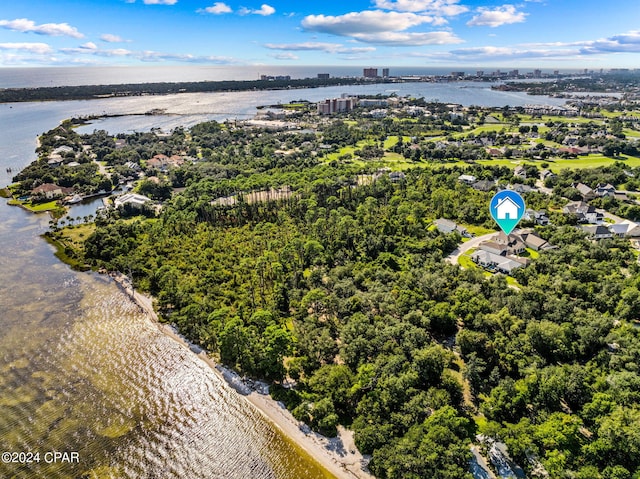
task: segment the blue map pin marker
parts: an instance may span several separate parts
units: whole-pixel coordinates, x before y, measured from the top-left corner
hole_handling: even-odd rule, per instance
[[[490,213],[494,220],[506,235],[510,234],[522,218],[525,212],[525,202],[521,195],[514,191],[510,190],[502,190],[495,194],[491,200],[490,205]]]

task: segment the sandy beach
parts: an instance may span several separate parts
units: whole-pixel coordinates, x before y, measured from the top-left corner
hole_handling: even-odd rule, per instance
[[[282,432],[286,436],[310,455],[328,471],[339,479],[371,479],[375,477],[364,469],[365,459],[356,448],[353,438],[353,432],[339,426],[337,438],[328,438],[312,431],[305,425],[293,417],[283,404],[272,399],[269,395],[247,388],[234,379],[233,373],[211,359],[206,352],[195,347],[168,325],[160,323],[158,317],[153,308],[153,302],[152,298],[134,290],[125,275],[110,273],[110,275],[126,295],[135,302],[151,321],[158,327],[160,331],[191,351],[208,364],[217,375],[228,383]]]

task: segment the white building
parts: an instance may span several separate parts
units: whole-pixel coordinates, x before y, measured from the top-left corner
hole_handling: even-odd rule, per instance
[[[128,193],[119,196],[115,198],[114,202],[114,206],[117,208],[121,206],[130,205],[135,208],[141,208],[145,204],[151,201],[151,199],[143,195],[138,194],[134,193]]]

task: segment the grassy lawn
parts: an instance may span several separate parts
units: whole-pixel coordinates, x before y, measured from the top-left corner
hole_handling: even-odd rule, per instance
[[[476,236],[481,236],[489,233],[493,233],[497,231],[495,230],[491,229],[481,226],[476,225],[472,225],[460,224],[462,226],[466,228],[468,232]]]
[[[61,230],[60,234],[63,241],[68,244],[74,249],[82,249],[82,242],[95,231],[96,227],[94,223],[90,223],[88,224],[81,224],[65,228]]]
[[[528,257],[532,259],[536,259],[539,258],[540,254],[536,251],[530,248],[526,248],[526,253],[521,255],[521,256],[526,257]]]
[[[458,264],[462,267],[466,269],[481,269],[481,267],[479,266],[472,260],[471,255],[474,250],[475,252],[475,249],[473,249],[468,252],[464,254],[459,256],[458,260]]]
[[[29,202],[25,202],[13,199],[8,201],[9,205],[21,206],[32,212],[36,213],[56,210],[60,208],[55,200],[50,202],[36,204],[34,205]]]
[[[628,129],[624,129],[623,132],[627,137],[636,138],[640,138],[640,131]]]
[[[507,283],[509,286],[514,287],[520,289],[522,288],[522,284],[521,286],[516,279],[512,277],[507,275],[506,278]]]
[[[389,149],[393,147],[398,144],[399,140],[399,136],[390,136],[385,140],[383,145],[384,149]],[[411,141],[411,137],[407,136],[403,136],[403,142],[408,145]]]

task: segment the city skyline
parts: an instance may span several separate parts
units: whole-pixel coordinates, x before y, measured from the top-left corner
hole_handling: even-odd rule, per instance
[[[0,66],[133,65],[173,64],[252,65],[347,65],[443,67],[484,67],[564,69],[636,68],[640,63],[640,32],[635,24],[640,10],[636,0],[618,0],[615,8],[602,8],[593,0],[526,0],[516,3],[469,0],[362,0],[342,4],[272,0],[261,1],[163,0],[87,0],[80,5],[72,0],[32,0],[4,5],[0,14]]]

